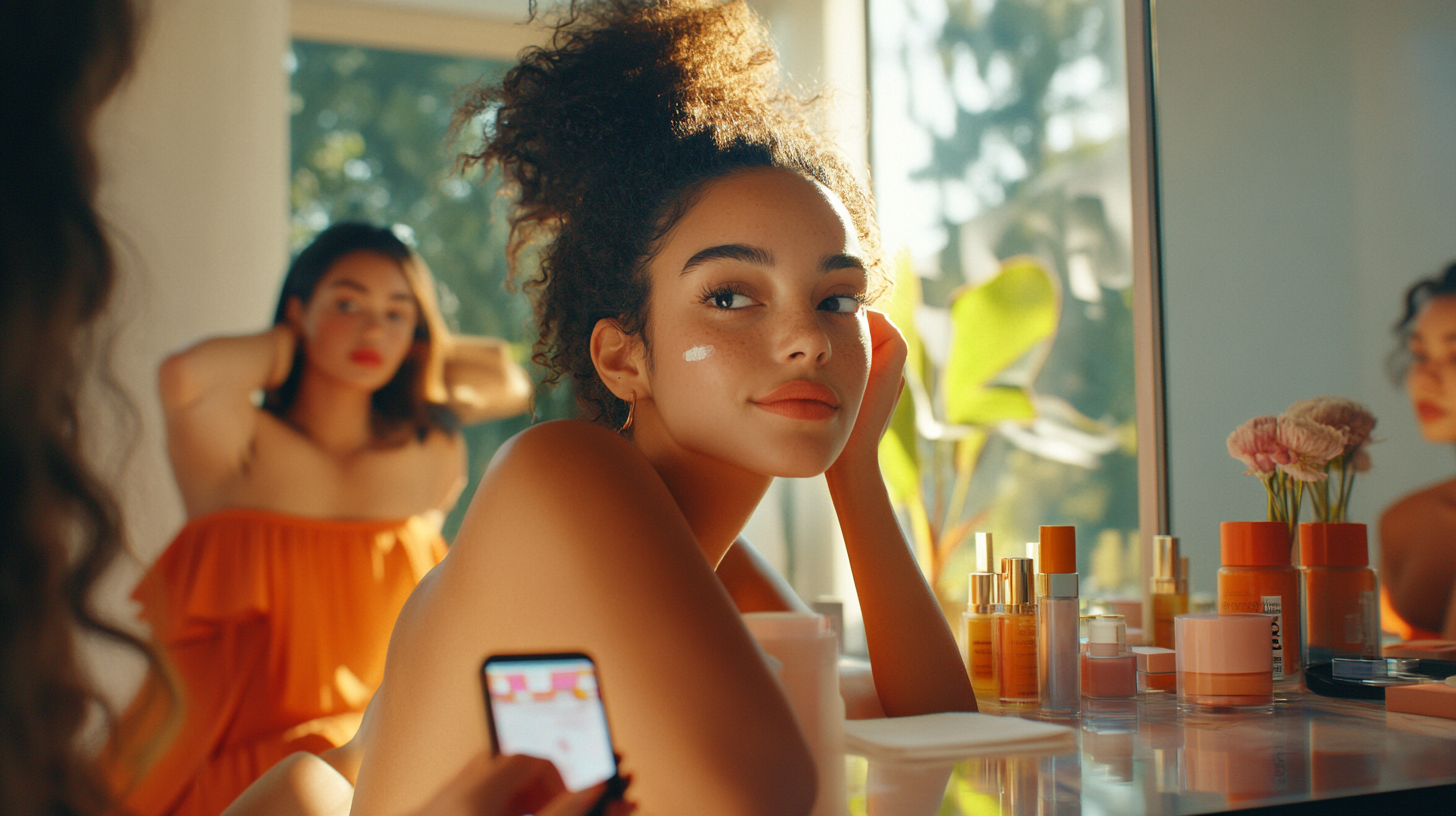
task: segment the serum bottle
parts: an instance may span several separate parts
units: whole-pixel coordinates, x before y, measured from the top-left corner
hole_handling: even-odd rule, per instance
[[[994,616],[993,647],[999,700],[1003,711],[1034,711],[1039,703],[1037,667],[1037,644],[1036,605],[1032,594],[1034,581],[1033,563],[1030,558],[1002,558],[1002,573],[1001,608]]]
[[[1169,649],[1176,648],[1174,617],[1188,612],[1187,580],[1186,575],[1179,581],[1183,568],[1178,537],[1164,535],[1154,536],[1154,554],[1153,575],[1150,588],[1153,613],[1153,646]]]
[[[1039,561],[1036,576],[1037,660],[1040,709],[1045,716],[1073,716],[1078,712],[1081,698],[1078,582],[1075,528],[1071,526],[1041,526],[1040,531]]]
[[[969,589],[968,607],[961,619],[963,631],[965,635],[967,670],[978,705],[983,710],[996,708],[999,704],[993,647],[993,630],[998,576],[993,573],[975,572],[968,575]]]

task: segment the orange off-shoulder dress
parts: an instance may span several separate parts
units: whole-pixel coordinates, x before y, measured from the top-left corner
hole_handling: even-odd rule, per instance
[[[132,596],[142,604],[142,617],[152,626],[152,639],[182,691],[182,715],[168,726],[158,702],[165,681],[152,674],[119,725],[114,779],[126,811],[137,816],[216,816],[275,762],[296,751],[320,752],[348,741],[358,728],[365,707],[382,679],[388,642],[396,616],[415,585],[447,552],[439,532],[425,520],[336,520],[307,518],[251,509],[227,509],[190,520],[141,581]],[[144,758],[135,750],[157,734],[171,732],[160,753]]]

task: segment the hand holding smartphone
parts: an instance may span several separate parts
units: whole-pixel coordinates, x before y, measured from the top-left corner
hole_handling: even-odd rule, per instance
[[[576,792],[605,781],[608,789],[592,813],[600,813],[610,801],[620,798],[625,785],[618,772],[596,668],[590,657],[581,653],[493,655],[481,666],[492,749],[495,754],[525,754],[550,760],[560,773],[568,790]]]

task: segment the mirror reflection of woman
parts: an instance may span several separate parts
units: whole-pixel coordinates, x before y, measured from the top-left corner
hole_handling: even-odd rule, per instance
[[[1382,627],[1407,639],[1456,638],[1456,482],[1454,478],[1406,495],[1384,511],[1380,520],[1381,576],[1383,583]],[[1456,443],[1456,262],[1438,276],[1418,282],[1405,294],[1405,311],[1396,328],[1403,347],[1400,355],[1405,386],[1423,437],[1429,442],[1448,445]]]
[[[352,812],[358,816],[408,813],[487,742],[479,672],[483,657],[497,653],[587,650],[599,665],[614,739],[644,814],[804,814],[817,790],[813,762],[783,695],[739,618],[739,611],[801,609],[804,605],[738,534],[775,477],[827,476],[863,613],[878,702],[890,716],[976,708],[949,628],[895,521],[878,464],[877,449],[900,390],[906,343],[885,317],[864,307],[889,286],[869,198],[844,160],[804,123],[793,104],[776,100],[777,65],[762,24],[743,2],[618,0],[574,3],[575,15],[546,48],[528,50],[498,88],[482,90],[458,119],[492,122],[474,162],[500,166],[518,191],[512,245],[539,249],[539,273],[531,283],[542,327],[536,358],[572,382],[583,420],[536,424],[504,445],[485,474],[448,558],[421,583],[401,614],[371,721]]]
[[[341,222],[322,232],[289,267],[272,329],[256,334],[208,339],[169,357],[160,367],[159,386],[167,424],[169,454],[189,521],[139,584],[135,596],[182,689],[186,708],[181,731],[155,765],[130,784],[126,805],[134,814],[217,814],[270,766],[294,751],[323,752],[349,742],[382,675],[385,652],[396,614],[415,585],[447,552],[438,527],[465,484],[465,452],[460,423],[519,413],[528,405],[530,383],[501,341],[451,336],[441,318],[429,272],[417,255],[388,228]],[[136,704],[130,717],[141,733],[145,704]],[[348,755],[335,760],[346,777],[353,777]]]

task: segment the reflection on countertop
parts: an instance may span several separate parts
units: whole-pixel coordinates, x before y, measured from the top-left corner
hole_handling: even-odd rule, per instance
[[[1173,694],[1152,694],[1139,701],[1137,717],[1080,719],[1080,751],[1058,755],[968,759],[954,764],[898,764],[847,756],[850,813],[856,816],[1056,816],[1105,813],[1123,816],[1202,813],[1456,784],[1456,721],[1386,712],[1380,704],[1296,694],[1277,700],[1273,714],[1198,714],[1178,711]],[[1430,794],[1447,802],[1456,813],[1455,787]]]

